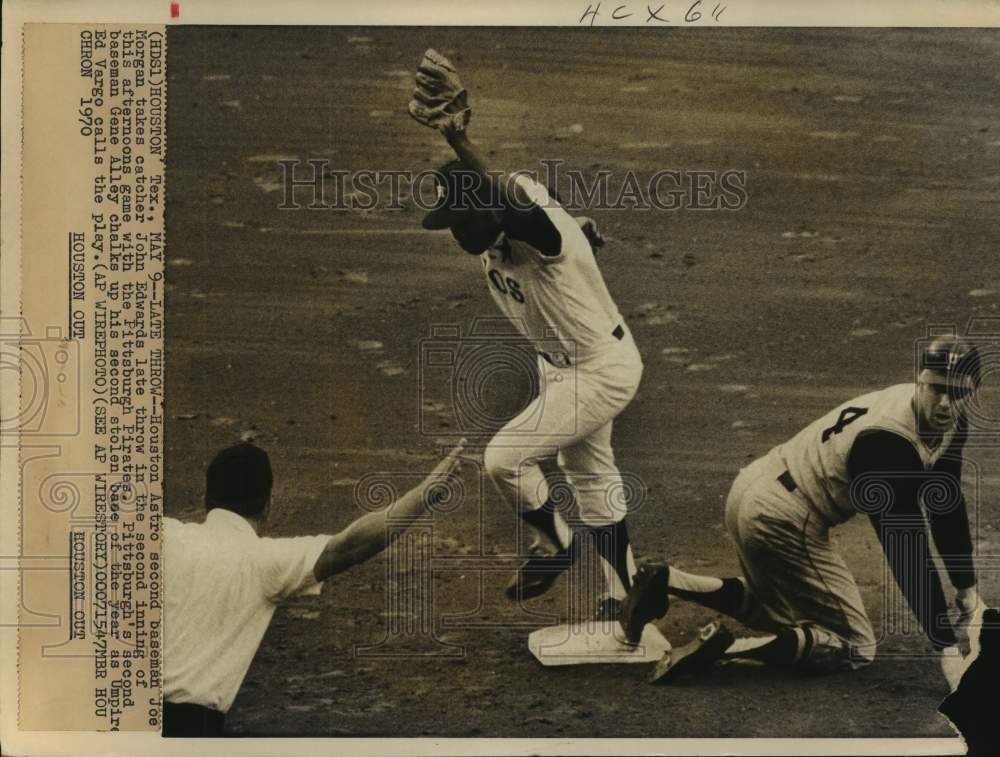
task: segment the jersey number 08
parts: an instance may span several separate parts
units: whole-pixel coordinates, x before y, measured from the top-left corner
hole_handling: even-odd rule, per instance
[[[507,295],[519,303],[525,303],[525,298],[518,282],[509,276],[505,277],[496,269],[491,269],[488,275],[490,280],[495,288],[502,294]]]

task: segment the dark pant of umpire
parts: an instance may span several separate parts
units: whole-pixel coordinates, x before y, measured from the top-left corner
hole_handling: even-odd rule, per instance
[[[201,705],[185,703],[179,704],[164,701],[162,737],[220,737],[224,735],[225,714],[216,710]]]

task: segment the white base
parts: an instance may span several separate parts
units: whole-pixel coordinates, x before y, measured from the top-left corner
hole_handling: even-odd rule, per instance
[[[592,664],[652,663],[658,661],[671,647],[670,643],[654,625],[648,623],[638,645],[630,645],[625,642],[622,628],[617,622],[589,621],[581,623],[546,627],[533,632],[528,637],[528,650],[545,666],[556,666]]]

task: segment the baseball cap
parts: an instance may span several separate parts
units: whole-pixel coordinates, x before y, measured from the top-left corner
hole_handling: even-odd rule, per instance
[[[246,516],[255,516],[262,513],[270,497],[273,481],[272,469],[266,452],[249,442],[241,442],[218,452],[209,465],[206,474],[206,507],[210,510],[218,506]]]
[[[436,205],[423,217],[422,225],[426,230],[437,230],[448,228],[468,210],[475,208],[485,208],[490,206],[491,189],[473,169],[456,158],[435,171],[433,175],[437,197]]]
[[[918,382],[940,384],[955,388],[974,390],[979,387],[981,380],[981,364],[979,352],[976,346],[961,337],[936,337],[920,351]]]

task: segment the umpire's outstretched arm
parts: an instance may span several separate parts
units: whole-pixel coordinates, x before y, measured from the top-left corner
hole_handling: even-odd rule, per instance
[[[410,525],[434,505],[436,487],[450,484],[452,477],[457,475],[461,462],[460,457],[463,447],[461,442],[442,460],[419,486],[408,492],[387,507],[359,518],[342,531],[332,537],[316,562],[313,569],[317,582],[322,582],[332,575],[365,561],[383,550]]]

